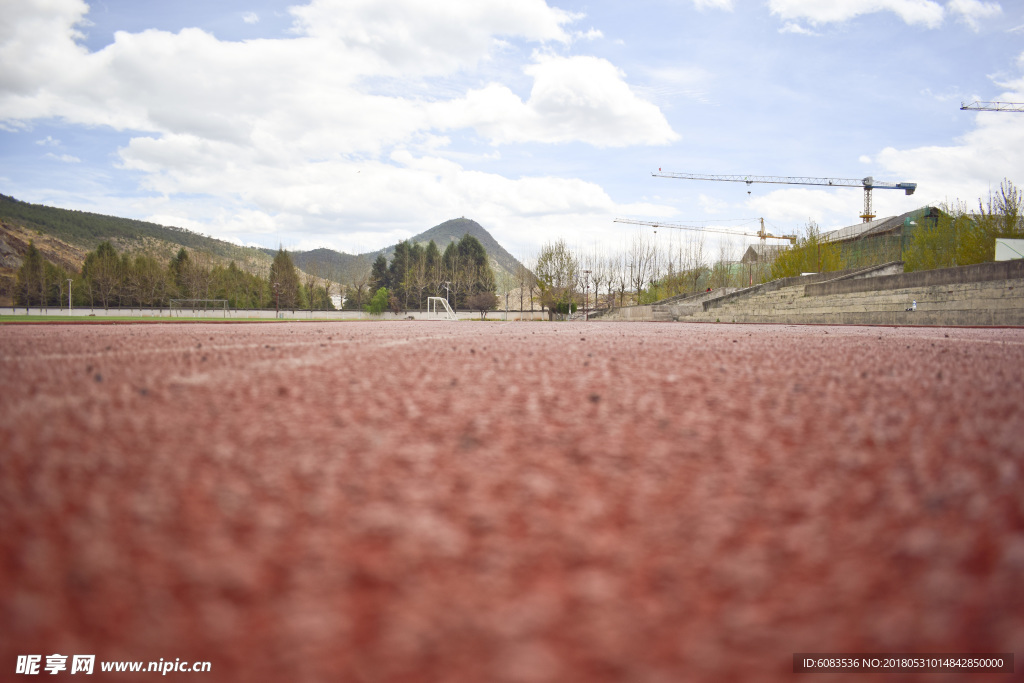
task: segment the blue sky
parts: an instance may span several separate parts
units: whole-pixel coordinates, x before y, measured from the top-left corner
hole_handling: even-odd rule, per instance
[[[856,223],[863,199],[861,190],[685,181],[650,177],[652,171],[858,178],[918,182],[917,194],[876,190],[875,213],[888,216],[926,204],[960,199],[975,204],[1004,178],[1024,182],[1024,114],[960,112],[961,100],[1024,101],[1024,2],[975,0],[638,0],[630,3],[527,0],[318,0],[297,4],[267,0],[239,1],[19,0],[0,17],[0,192],[31,202],[151,220],[246,244],[367,252],[461,215],[478,220],[515,254],[527,256],[550,239],[617,250],[635,229],[613,222],[614,217],[730,225],[762,217],[773,230],[798,233],[811,219],[826,229]]]

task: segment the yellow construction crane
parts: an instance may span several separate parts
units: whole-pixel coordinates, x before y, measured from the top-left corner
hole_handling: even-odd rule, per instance
[[[755,233],[711,227],[682,225],[678,223],[645,221],[632,219],[623,219],[615,218],[614,222],[627,224],[642,225],[658,228],[666,228],[704,232],[712,232],[738,236],[747,236],[758,237],[763,242],[767,239],[784,239],[796,244],[797,235],[787,235],[777,236],[766,232],[763,218],[760,219],[760,230]]]
[[[711,232],[739,236],[751,236],[760,238],[760,249],[758,253],[758,259],[763,260],[765,256],[766,239],[786,240],[795,245],[798,238],[794,235],[784,235],[778,236],[768,233],[764,226],[764,219],[760,218],[760,230],[756,233],[721,228],[685,225],[677,223],[646,221],[631,219],[617,219],[613,222],[629,224],[642,225],[654,227],[656,232],[657,228],[666,228],[704,232]],[[752,267],[748,272],[751,286],[753,284]]]
[[[1024,112],[1024,103],[996,102],[990,102],[976,101],[970,104],[961,103],[960,110],[989,111],[1018,112]]]
[[[756,183],[833,186],[838,187],[864,187],[864,211],[860,216],[866,224],[875,218],[872,208],[872,189],[896,189],[905,191],[906,195],[913,195],[918,184],[909,182],[898,183],[876,182],[871,176],[859,180],[855,179],[800,177],[721,175],[662,172],[660,168],[657,173],[652,173],[652,176],[669,178],[737,182],[742,182],[748,185]]]

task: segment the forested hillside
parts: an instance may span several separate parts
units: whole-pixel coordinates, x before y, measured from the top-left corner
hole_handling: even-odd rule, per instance
[[[115,305],[155,305],[173,295],[197,296],[200,289],[209,297],[211,288],[241,306],[268,306],[265,292],[258,293],[242,275],[250,275],[266,282],[276,250],[243,247],[183,229],[130,219],[32,204],[0,194],[0,304],[34,298],[21,291],[16,275],[23,264],[32,243],[42,261],[57,267],[54,271],[39,270],[45,284],[35,288],[41,301],[60,301],[61,293],[58,278],[82,272],[89,254],[105,243],[106,255],[118,254],[125,282],[141,279],[139,272],[165,268],[180,257],[183,248],[213,281],[223,274],[227,278],[221,286],[174,283],[176,275],[165,273],[160,279],[170,282],[142,298],[139,287],[119,287]],[[439,283],[428,284],[427,272],[434,272],[435,279],[448,280],[452,289],[459,289],[466,275],[455,259],[446,265],[451,272],[442,278],[439,261],[428,269],[418,258],[432,241],[436,252],[441,255],[470,236],[486,256],[490,276],[484,278],[493,291],[496,276],[507,284],[512,278],[521,278],[526,269],[477,222],[461,218],[450,220],[389,248],[356,256],[324,248],[289,254],[300,274],[312,293],[314,281],[328,293],[333,282],[340,293],[354,292],[356,305],[361,306],[369,287],[386,285],[380,277],[371,277],[371,266],[383,256],[386,264],[395,260],[396,248],[402,252],[398,270],[389,266],[387,284],[402,297],[403,305],[417,305],[426,293],[439,294]],[[95,293],[88,294],[89,302],[95,301]],[[413,287],[411,279],[424,280]],[[239,287],[249,293],[241,296]]]
[[[121,250],[134,253],[158,250],[168,252],[168,259],[180,247],[206,252],[225,259],[241,262],[257,259],[268,267],[272,254],[265,256],[261,250],[239,246],[182,228],[126,218],[45,206],[20,201],[0,194],[0,220],[33,229],[86,251],[94,249],[102,242],[110,242]]]
[[[496,241],[492,235],[476,221],[463,218],[449,220],[411,238],[407,242],[425,247],[432,240],[442,252],[452,243],[457,242],[467,235],[475,238],[483,246],[496,270],[501,270],[513,275],[522,264]],[[382,252],[389,261],[394,258],[395,244],[386,249],[370,254],[371,260]]]

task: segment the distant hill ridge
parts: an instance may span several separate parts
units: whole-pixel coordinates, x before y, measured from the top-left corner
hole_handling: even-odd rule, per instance
[[[88,251],[95,249],[103,240],[116,243],[137,242],[153,239],[208,252],[221,257],[244,260],[245,252],[253,252],[257,250],[203,235],[183,228],[171,227],[143,221],[74,210],[70,210],[23,202],[0,193],[0,218],[41,232]]]
[[[131,253],[144,252],[168,259],[181,247],[208,252],[226,262],[232,260],[251,270],[266,270],[277,249],[246,247],[184,229],[137,220],[28,203],[0,193],[0,219],[46,235],[74,247],[67,251],[84,258],[84,253],[93,250],[103,241],[111,241],[118,250]],[[469,234],[478,239],[487,251],[493,265],[513,274],[520,263],[500,245],[487,230],[475,221],[463,217],[445,222],[410,238],[409,241],[425,245],[433,239],[442,252],[448,244]],[[335,281],[350,282],[360,268],[366,267],[382,252],[389,260],[393,257],[395,244],[383,249],[356,255],[323,248],[303,252],[291,251],[296,266],[301,270],[331,276]],[[24,245],[11,245],[11,252],[22,252]]]
[[[449,243],[456,242],[468,234],[479,240],[487,252],[492,264],[492,268],[514,274],[521,263],[499,244],[488,231],[475,221],[461,217],[444,222],[406,240],[424,246],[433,240],[442,254]],[[391,245],[383,249],[354,255],[323,248],[304,252],[291,252],[296,266],[304,270],[315,270],[328,273],[340,273],[342,281],[351,281],[357,270],[373,262],[379,254],[384,254],[389,261],[393,259],[396,245]],[[273,249],[263,249],[264,252],[271,256],[277,252]]]
[[[0,194],[0,219],[33,230],[72,247],[68,252],[80,258],[103,242],[110,241],[121,251],[150,253],[168,258],[181,247],[208,252],[225,261],[232,260],[251,269],[265,270],[277,250],[244,247],[183,228],[157,224],[146,221],[28,203]],[[408,240],[424,246],[432,240],[442,252],[448,244],[461,240],[467,233],[480,241],[495,266],[512,274],[520,264],[485,228],[474,220],[463,217],[444,221]],[[363,254],[348,254],[330,249],[291,252],[296,265],[302,270],[315,270],[342,282],[351,282],[358,268],[367,267],[382,253],[389,259],[393,258],[395,245]],[[11,254],[25,250],[23,245],[12,245]]]

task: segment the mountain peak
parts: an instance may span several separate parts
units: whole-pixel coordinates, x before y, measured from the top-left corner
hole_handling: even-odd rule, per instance
[[[462,216],[448,220],[408,239],[407,242],[425,245],[433,240],[442,252],[449,243],[457,241],[467,234],[472,236],[481,242],[491,260],[501,269],[513,275],[521,263],[499,244],[495,239],[484,227],[474,220]],[[395,244],[384,249],[372,252],[371,256],[375,256],[380,253],[384,253],[389,260],[394,256]]]

